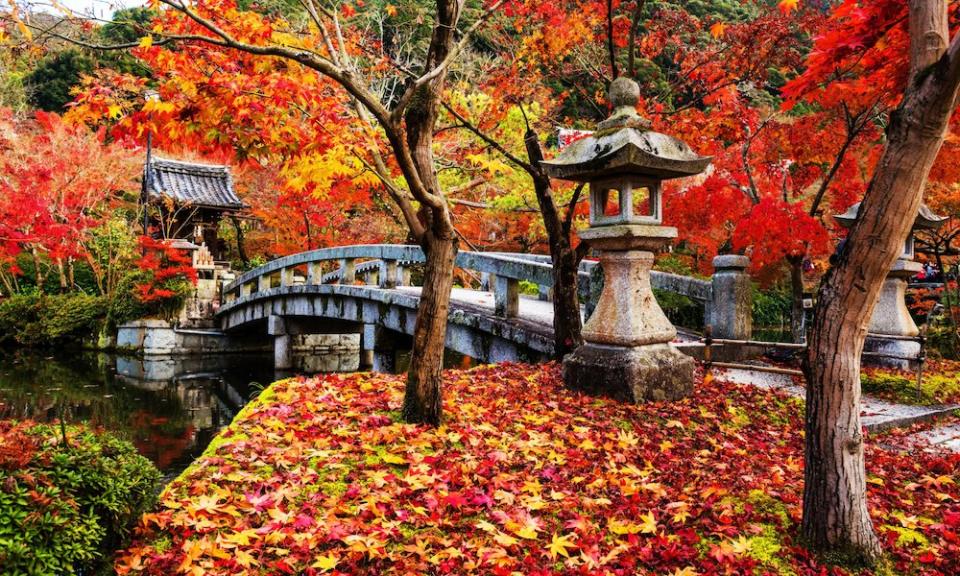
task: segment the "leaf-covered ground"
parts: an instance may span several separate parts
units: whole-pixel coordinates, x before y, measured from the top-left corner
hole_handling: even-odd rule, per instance
[[[447,373],[445,392],[446,425],[435,430],[399,423],[403,378],[376,374],[334,375],[277,382],[243,412],[201,459],[163,493],[159,512],[145,516],[132,546],[115,563],[120,574],[461,574],[828,574],[796,544],[802,484],[802,409],[797,401],[769,392],[722,382],[699,383],[694,396],[681,402],[633,406],[576,394],[563,389],[558,366],[501,365]],[[960,565],[960,457],[900,453],[879,447],[875,436],[867,453],[872,516],[890,557],[885,574],[956,574]]]
[[[926,362],[918,390],[916,372],[881,368],[866,368],[861,375],[861,381],[864,392],[890,401],[908,404],[951,404],[960,403],[960,361],[934,359]]]

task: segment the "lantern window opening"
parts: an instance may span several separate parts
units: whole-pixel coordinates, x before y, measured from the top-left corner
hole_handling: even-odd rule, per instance
[[[659,181],[630,175],[593,181],[590,184],[591,208],[591,225],[608,225],[637,223],[650,224],[658,224],[662,223],[661,208],[661,189]]]

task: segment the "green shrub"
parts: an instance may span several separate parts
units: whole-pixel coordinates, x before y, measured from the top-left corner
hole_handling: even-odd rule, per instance
[[[936,371],[934,366],[923,374],[920,389],[918,395],[916,375],[906,372],[890,370],[871,369],[865,370],[861,373],[861,388],[864,393],[873,394],[905,404],[941,404],[955,402],[960,399],[960,373],[945,371],[941,373]]]
[[[0,422],[0,565],[8,575],[96,573],[107,568],[112,552],[123,544],[133,523],[155,503],[160,473],[147,459],[139,455],[131,444],[111,435],[76,426],[66,427],[66,445],[60,430],[50,426],[25,423],[16,425]]]
[[[19,294],[0,301],[0,343],[15,343],[29,346],[54,345],[69,341],[77,341],[94,336],[99,333],[106,315],[107,303],[104,298],[80,293],[73,293],[64,295],[46,296],[42,297],[38,294]]]
[[[791,294],[784,290],[762,290],[755,288],[753,292],[752,309],[753,325],[760,327],[767,327],[785,325],[789,325],[791,313]]]
[[[685,296],[670,292],[654,289],[653,291],[658,303],[672,323],[676,325],[696,330],[702,329],[704,325],[704,309],[703,305]]]

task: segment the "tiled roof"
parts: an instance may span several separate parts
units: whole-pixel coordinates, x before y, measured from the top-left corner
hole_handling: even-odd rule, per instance
[[[245,207],[234,191],[231,175],[228,166],[191,163],[157,158],[153,158],[150,162],[149,195],[154,198],[167,197],[182,205],[204,206],[230,210],[239,210]]]

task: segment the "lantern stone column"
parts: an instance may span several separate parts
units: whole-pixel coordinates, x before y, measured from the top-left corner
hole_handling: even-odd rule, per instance
[[[916,337],[920,333],[906,305],[906,291],[908,279],[922,271],[922,265],[914,260],[914,235],[916,230],[940,228],[947,218],[934,214],[925,204],[921,204],[903,251],[891,268],[883,285],[868,326],[868,334],[864,344],[864,352],[881,354],[877,356],[870,355],[863,358],[863,364],[910,370],[916,367],[915,359],[921,350],[919,342],[902,338]],[[856,203],[843,214],[835,215],[834,219],[842,226],[850,228],[858,217],[860,203]]]
[[[659,306],[651,289],[650,274],[655,252],[662,249],[677,236],[677,229],[662,225],[661,181],[701,173],[711,159],[694,154],[682,141],[650,130],[650,123],[635,112],[640,90],[636,83],[626,78],[618,78],[610,86],[610,99],[615,109],[593,135],[571,144],[555,159],[542,163],[549,176],[590,184],[590,228],[580,233],[580,238],[599,252],[604,278],[603,288],[594,310],[582,330],[584,344],[563,359],[563,375],[568,388],[634,402],[677,399],[689,395],[693,390],[694,361],[670,344],[677,332]]]

